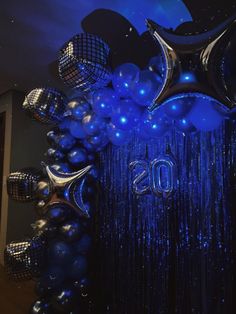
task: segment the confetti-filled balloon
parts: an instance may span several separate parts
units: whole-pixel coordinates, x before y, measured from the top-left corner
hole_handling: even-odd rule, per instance
[[[49,124],[52,123],[58,123],[63,119],[63,115],[65,110],[66,98],[61,92],[55,89],[51,88],[36,88],[26,95],[23,105],[23,109],[24,109],[35,119],[43,123]]]

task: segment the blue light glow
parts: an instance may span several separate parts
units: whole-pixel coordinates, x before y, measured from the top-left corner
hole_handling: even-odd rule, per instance
[[[189,83],[187,82],[191,83],[196,81],[196,78],[194,74],[192,73],[183,73],[180,78],[180,82],[183,83]]]

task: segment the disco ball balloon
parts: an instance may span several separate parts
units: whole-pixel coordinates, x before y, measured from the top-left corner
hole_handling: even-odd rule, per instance
[[[25,202],[35,200],[37,196],[37,186],[42,177],[42,172],[34,168],[26,168],[19,171],[10,174],[7,179],[7,191],[10,198],[14,200],[19,201]]]
[[[59,74],[64,83],[71,88],[74,88],[83,92],[103,87],[107,85],[111,79],[111,72],[108,64],[109,48],[107,44],[100,38],[94,35],[85,33],[86,34],[78,34],[68,41],[61,49],[59,59]]]
[[[23,108],[35,119],[45,124],[56,123],[60,122],[63,118],[63,115],[65,110],[66,98],[61,92],[56,89],[52,88],[36,88],[31,91],[26,96],[23,104]]]
[[[45,257],[45,246],[42,238],[38,237],[33,237],[35,238],[25,240],[20,242],[13,242],[7,245],[4,252],[4,263],[9,277],[17,281],[28,280],[39,275],[44,263]]]

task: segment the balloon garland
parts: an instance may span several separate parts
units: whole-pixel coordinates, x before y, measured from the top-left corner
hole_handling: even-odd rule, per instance
[[[31,307],[31,313],[85,313],[92,305],[89,289],[90,284],[89,271],[89,253],[92,247],[91,228],[92,205],[91,200],[95,194],[94,190],[98,174],[93,166],[96,154],[105,148],[109,143],[118,146],[128,143],[132,136],[132,132],[136,132],[141,138],[152,139],[161,138],[172,126],[184,134],[202,131],[206,132],[216,130],[223,121],[233,115],[229,108],[214,98],[199,91],[178,92],[166,98],[158,105],[153,106],[153,100],[162,97],[170,83],[174,68],[170,65],[173,55],[166,44],[161,53],[152,58],[146,68],[142,70],[136,65],[131,63],[122,64],[112,71],[109,64],[109,46],[100,38],[91,34],[79,34],[66,43],[60,51],[59,62],[59,71],[61,79],[71,89],[67,96],[53,88],[43,87],[32,90],[25,98],[23,109],[39,122],[57,125],[48,132],[47,137],[50,147],[46,153],[47,163],[43,165],[43,172],[36,169],[26,169],[10,174],[8,178],[8,193],[11,198],[18,201],[35,201],[39,218],[32,226],[36,236],[18,243],[10,243],[5,250],[5,262],[10,276],[17,280],[36,278],[36,292],[39,298]],[[195,81],[195,73],[184,72],[181,76],[181,82]],[[159,39],[160,28],[149,21],[149,27],[154,36]],[[156,110],[150,111],[150,107]]]

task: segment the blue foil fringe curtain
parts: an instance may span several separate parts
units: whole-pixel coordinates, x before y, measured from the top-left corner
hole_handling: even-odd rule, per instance
[[[236,133],[235,122],[226,121],[218,131],[207,133],[198,133],[185,136],[172,129],[164,138],[153,141],[142,140],[134,134],[132,142],[128,145],[120,147],[109,146],[100,156],[98,166],[100,170],[100,199],[95,216],[97,257],[95,261],[96,267],[96,313],[129,314],[191,314],[230,314],[236,312],[232,309],[236,306],[235,271],[235,258],[236,202],[234,206],[236,190]],[[168,146],[176,160],[177,168],[176,178],[177,182],[176,191],[168,199],[151,194],[138,196],[132,192],[132,174],[129,168],[130,162],[137,160],[152,160],[165,153]]]

